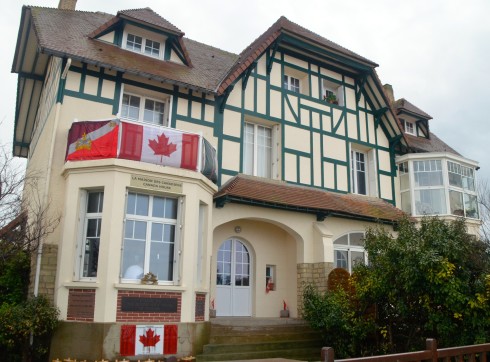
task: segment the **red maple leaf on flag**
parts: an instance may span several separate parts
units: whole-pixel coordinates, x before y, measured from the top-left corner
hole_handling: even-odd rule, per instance
[[[150,328],[144,333],[146,334],[139,337],[139,341],[143,344],[144,347],[155,347],[156,345],[160,340],[160,335],[155,334],[154,330]]]
[[[173,143],[169,143],[169,138],[165,136],[165,133],[163,133],[157,137],[156,141],[155,139],[149,140],[148,146],[154,151],[154,155],[160,155],[161,157],[160,163],[163,159],[163,155],[168,157],[174,152],[177,150],[177,145]]]

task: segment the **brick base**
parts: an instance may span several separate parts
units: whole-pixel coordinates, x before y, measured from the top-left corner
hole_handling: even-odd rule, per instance
[[[181,294],[174,292],[139,291],[122,290],[118,292],[116,322],[150,322],[154,323],[173,322],[181,322]],[[172,312],[142,311],[127,311],[123,310],[123,299],[131,299],[131,303],[137,306],[138,302],[138,298],[140,298],[142,304],[152,299],[167,299],[169,302],[176,303],[176,310]]]

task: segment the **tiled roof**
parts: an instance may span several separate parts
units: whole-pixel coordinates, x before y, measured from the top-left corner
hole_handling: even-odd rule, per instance
[[[240,76],[240,74],[248,68],[279,36],[283,32],[290,33],[321,46],[327,48],[336,53],[352,58],[373,68],[378,66],[377,64],[339,45],[289,20],[282,15],[269,29],[262,34],[241,52],[240,56],[236,63],[230,71],[227,76],[220,85],[217,93],[221,93]]]
[[[430,139],[422,137],[418,137],[411,135],[407,134],[405,135],[407,139],[409,145],[411,149],[415,152],[446,152],[461,156],[462,155],[449,146],[443,141],[434,134],[435,133],[430,132]]]
[[[148,8],[124,10],[119,11],[117,15],[121,15],[147,23],[167,31],[181,35],[185,34],[178,28],[162,17],[158,14],[154,12],[151,8],[147,7]]]
[[[114,18],[110,14],[95,12],[67,11],[56,9],[32,7],[31,12],[35,29],[42,52],[59,56],[64,56],[124,72],[131,73],[212,93],[217,87],[219,81],[236,61],[237,55],[194,41],[184,38],[183,43],[192,61],[193,66],[189,67],[168,61],[164,61],[128,51],[111,44],[89,38],[89,34]]]
[[[240,174],[228,181],[214,196],[214,200],[226,199],[231,202],[246,203],[254,205],[284,209],[321,215],[329,215],[352,218],[393,222],[398,220],[405,216],[403,212],[384,200],[374,197],[352,194],[341,194],[313,188],[293,185],[282,182],[250,176]]]
[[[432,119],[432,117],[405,99],[403,98],[402,98],[396,101],[395,100],[393,107],[399,112],[403,110],[407,111],[414,114],[418,115],[427,120]]]

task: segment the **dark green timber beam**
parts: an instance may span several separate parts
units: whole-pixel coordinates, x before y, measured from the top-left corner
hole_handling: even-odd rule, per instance
[[[361,79],[360,83],[358,85],[359,88],[356,93],[356,103],[358,103],[360,99],[361,95],[367,80],[368,74],[364,74]]]
[[[266,69],[267,75],[269,75],[271,71],[273,63],[279,44],[279,43],[281,40],[282,36],[279,36],[276,40],[272,46],[272,54],[270,54],[270,56],[267,62]]]
[[[242,82],[242,90],[245,90],[248,82],[248,80],[252,71],[256,68],[257,64],[257,60],[255,60],[247,69],[244,74]]]
[[[218,96],[217,102],[219,107],[219,112],[222,113],[224,112],[224,109],[228,98],[230,94],[234,87],[234,85],[229,85],[226,89],[223,95]]]

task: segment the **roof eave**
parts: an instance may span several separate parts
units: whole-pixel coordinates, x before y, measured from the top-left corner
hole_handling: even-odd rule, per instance
[[[178,81],[163,77],[158,76],[145,72],[134,71],[116,66],[115,65],[102,62],[92,59],[73,54],[68,53],[53,49],[49,48],[41,48],[41,53],[48,55],[56,56],[62,58],[70,58],[73,60],[77,60],[89,64],[95,65],[97,66],[115,70],[121,72],[135,75],[150,79],[175,85],[183,87],[208,94],[216,94],[215,90],[197,86],[187,83]]]

